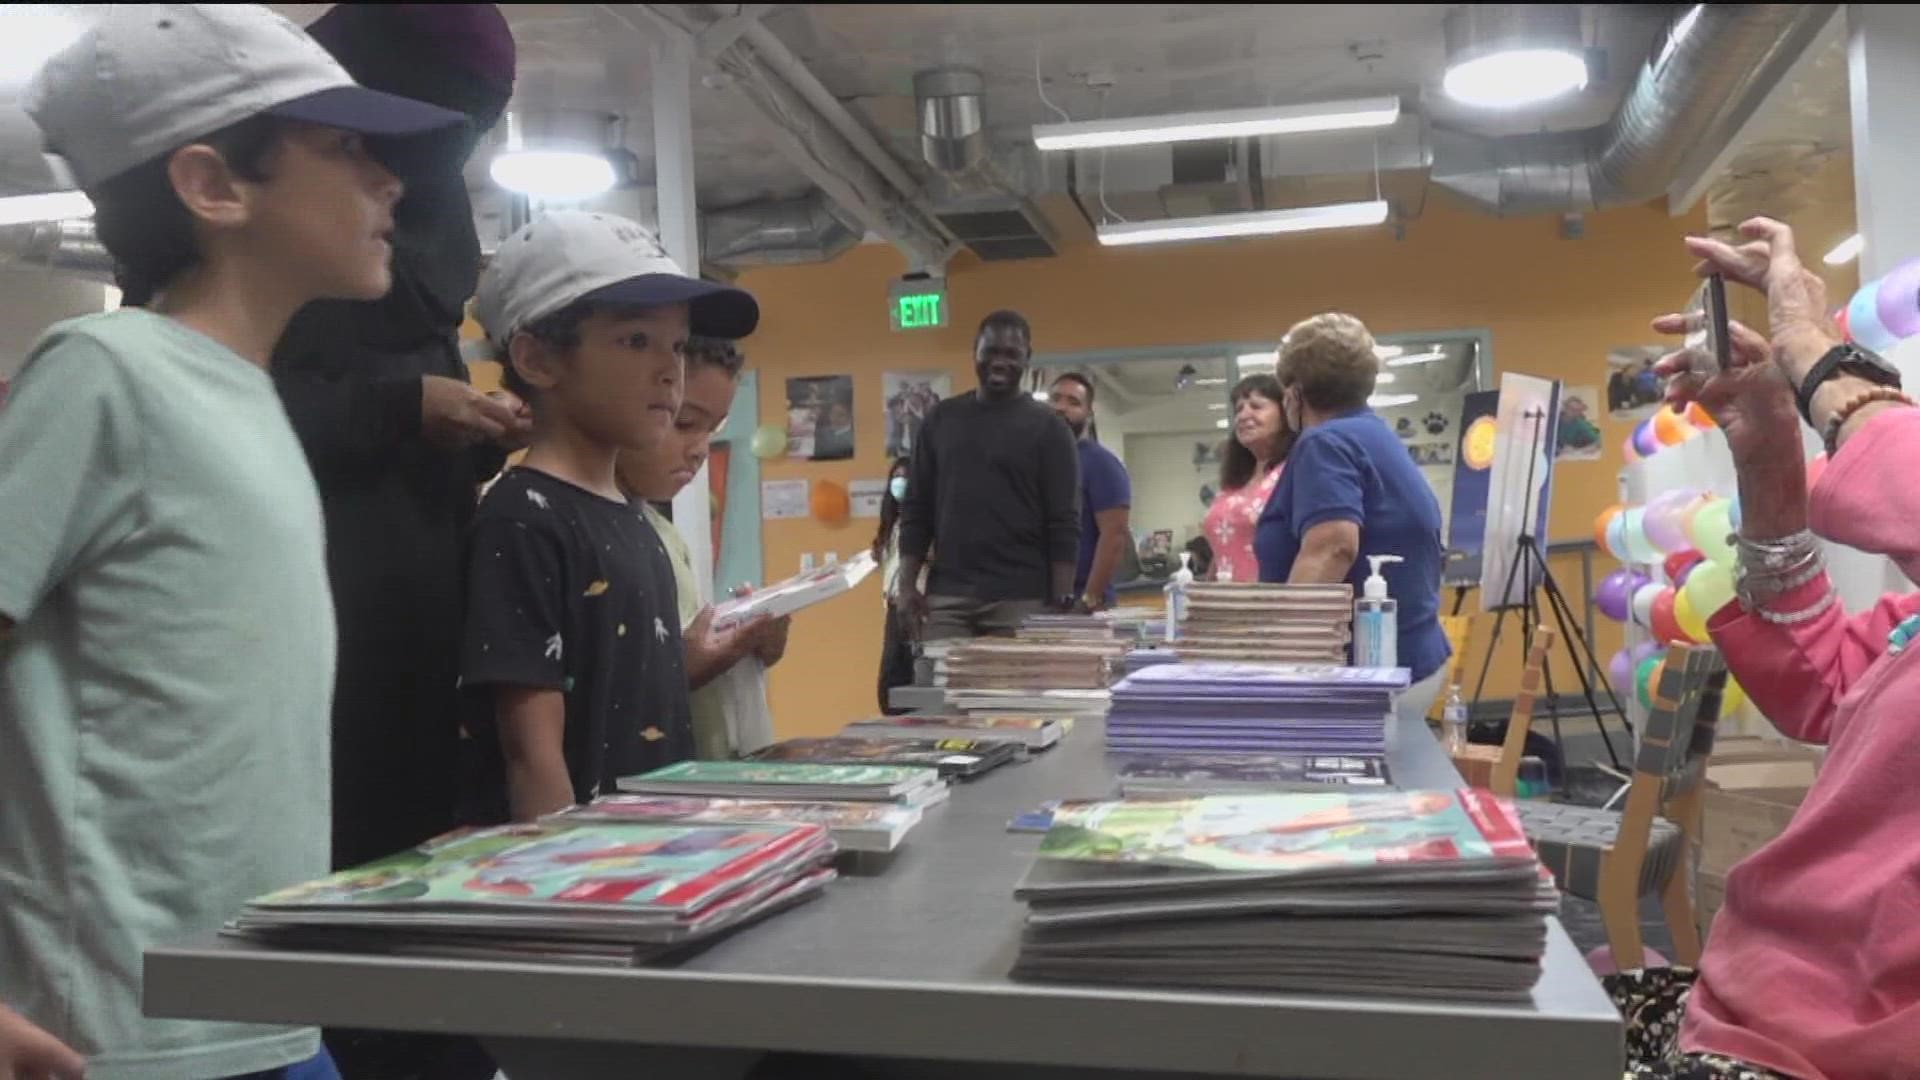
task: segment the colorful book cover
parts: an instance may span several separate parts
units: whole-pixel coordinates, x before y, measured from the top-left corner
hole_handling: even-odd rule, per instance
[[[593,907],[670,914],[692,913],[750,882],[826,850],[826,830],[813,824],[714,826],[578,824],[547,822],[451,832],[403,853],[259,898],[252,908],[388,908],[464,906]]]
[[[758,761],[905,764],[932,766],[945,769],[971,767],[992,756],[1006,756],[1006,744],[969,739],[885,740],[845,737],[791,738],[765,748],[752,755]]]
[[[889,803],[751,799],[628,794],[603,796],[586,805],[573,807],[553,816],[556,820],[580,822],[594,821],[671,823],[811,823],[834,829],[890,829],[919,820],[919,811]]]
[[[1214,783],[1239,786],[1274,785],[1308,783],[1343,784],[1358,786],[1382,786],[1391,782],[1384,757],[1367,755],[1296,755],[1280,754],[1176,755],[1119,756],[1112,762],[1123,784],[1147,781],[1161,781],[1202,786]]]
[[[1532,851],[1510,806],[1486,792],[1469,789],[1456,792],[1328,792],[1217,796],[1161,801],[1113,801],[1059,806],[1039,852],[1046,858],[1264,872],[1429,862],[1475,862],[1532,858]]]
[[[1038,731],[1059,722],[1051,718],[1032,716],[939,716],[903,715],[855,722],[854,727],[943,728],[977,729],[986,732],[1005,730],[1012,731]]]
[[[923,766],[870,765],[866,764],[825,764],[805,762],[721,761],[690,761],[676,763],[621,782],[698,784],[803,785],[866,787],[914,786],[928,782],[936,776],[935,771]]]

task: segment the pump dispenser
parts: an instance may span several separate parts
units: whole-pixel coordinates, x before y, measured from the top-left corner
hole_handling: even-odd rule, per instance
[[[1382,564],[1403,562],[1402,557],[1395,555],[1369,555],[1370,575],[1364,582],[1361,598],[1355,602],[1354,621],[1354,663],[1361,667],[1397,667],[1397,602],[1389,595],[1387,583],[1381,571]]]
[[[1166,603],[1166,620],[1165,641],[1172,642],[1179,640],[1181,624],[1185,619],[1187,607],[1188,589],[1195,581],[1195,576],[1191,568],[1191,553],[1183,550],[1180,554],[1180,568],[1172,573],[1165,589]]]

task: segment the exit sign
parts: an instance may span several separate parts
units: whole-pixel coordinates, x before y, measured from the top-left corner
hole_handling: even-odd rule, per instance
[[[945,327],[949,323],[948,298],[945,279],[929,277],[903,278],[892,283],[889,296],[889,318],[891,328],[896,331],[918,330]]]

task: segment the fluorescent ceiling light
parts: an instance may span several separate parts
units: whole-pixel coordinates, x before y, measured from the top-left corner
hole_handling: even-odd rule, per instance
[[[1387,367],[1401,367],[1429,363],[1446,359],[1447,355],[1443,350],[1434,350],[1399,356],[1386,361]]]
[[[49,59],[72,43],[83,31],[86,24],[73,13],[55,5],[27,4],[0,4],[0,84],[15,86],[23,84]]]
[[[1835,266],[1843,265],[1856,259],[1864,249],[1864,240],[1861,234],[1856,233],[1843,240],[1823,256],[1823,261],[1826,265]]]
[[[1376,376],[1376,384],[1390,384],[1397,381],[1397,375],[1390,372],[1379,372]]]
[[[1229,427],[1229,421],[1223,418],[1215,421],[1215,425],[1216,429],[1224,430]]]
[[[1221,214],[1151,221],[1102,224],[1096,229],[1099,242],[1106,246],[1124,246],[1276,234],[1332,228],[1378,225],[1387,219],[1389,207],[1383,199],[1294,209]]]
[[[1277,362],[1277,355],[1271,351],[1238,355],[1237,360],[1237,365],[1241,370],[1266,366],[1274,366]]]
[[[1280,134],[1293,134],[1376,127],[1394,124],[1401,114],[1399,97],[1387,96],[1307,105],[1273,106],[1037,125],[1033,129],[1034,146],[1045,151],[1113,148],[1212,139],[1233,139]]]
[[[1043,390],[1036,390],[1031,393],[1031,396],[1035,401],[1046,402],[1050,401],[1050,395],[1049,391]]]
[[[1370,407],[1378,409],[1394,408],[1414,403],[1420,398],[1418,394],[1374,394],[1367,399],[1367,403]]]
[[[1492,53],[1454,65],[1444,74],[1443,87],[1447,95],[1455,101],[1472,107],[1506,109],[1540,103],[1586,87],[1589,76],[1584,56],[1576,52],[1558,48],[1521,48]]]
[[[1228,379],[1219,377],[1207,377],[1195,379],[1192,385],[1197,386],[1223,386],[1227,384]]]
[[[1376,357],[1382,360],[1388,360],[1403,355],[1406,351],[1403,346],[1393,345],[1376,345],[1374,350]]]
[[[73,219],[90,218],[95,209],[85,194],[79,191],[62,191],[46,193],[0,197],[0,225],[8,225]]]
[[[1227,405],[1224,403],[1210,403],[1208,406],[1209,410],[1218,411],[1223,411],[1227,409]]]
[[[574,151],[546,150],[510,150],[497,155],[490,166],[490,175],[495,182],[512,191],[546,201],[567,202],[583,200],[610,190],[617,183],[613,165],[603,155]]]

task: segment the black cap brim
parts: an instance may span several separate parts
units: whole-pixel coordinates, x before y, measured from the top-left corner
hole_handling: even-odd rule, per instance
[[[464,114],[423,102],[358,86],[340,86],[310,94],[272,107],[266,112],[277,117],[332,127],[371,136],[408,136],[443,130],[467,122]]]
[[[684,303],[689,307],[690,332],[697,336],[737,341],[752,334],[757,327],[759,310],[757,302],[750,293],[734,287],[672,274],[649,274],[626,279],[588,293],[580,299],[589,302],[651,306]]]

